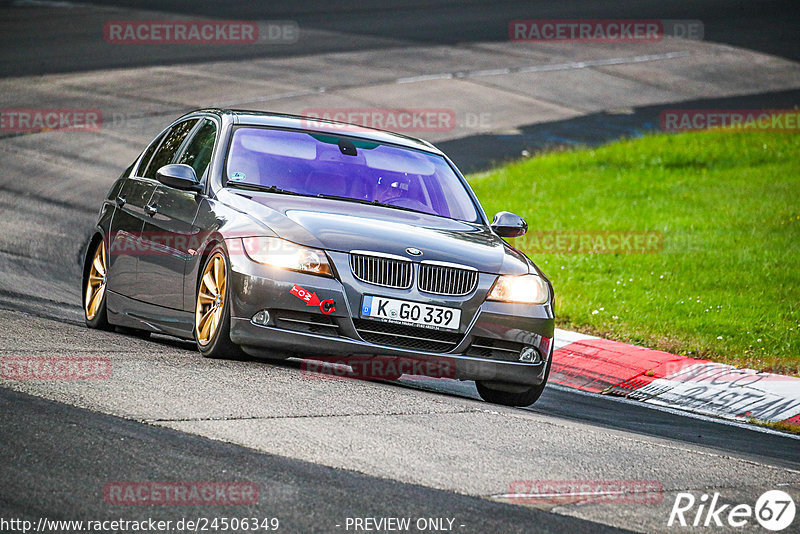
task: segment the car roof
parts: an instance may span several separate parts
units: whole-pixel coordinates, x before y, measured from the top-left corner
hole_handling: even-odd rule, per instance
[[[397,133],[341,122],[319,118],[288,114],[248,110],[228,109],[202,109],[189,113],[211,113],[221,116],[229,117],[233,124],[285,128],[348,136],[373,141],[392,144],[425,151],[443,155],[441,151],[429,142],[416,138]]]

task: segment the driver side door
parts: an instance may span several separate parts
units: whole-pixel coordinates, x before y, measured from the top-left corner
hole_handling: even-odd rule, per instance
[[[193,296],[184,297],[184,277],[195,251],[202,241],[200,229],[193,224],[203,196],[196,192],[182,190],[160,182],[149,204],[154,212],[145,222],[144,235],[160,237],[161,253],[142,258],[140,265],[140,278],[146,286],[159,288],[149,302],[172,309],[191,311],[194,305]],[[218,130],[216,122],[209,118],[202,118],[172,162],[191,166],[201,182],[205,183],[205,176],[214,148]]]
[[[153,184],[154,191],[143,208],[142,225],[140,232],[139,256],[137,266],[136,288],[133,297],[141,301],[162,306],[172,307],[172,293],[176,286],[182,286],[182,271],[175,272],[175,256],[180,253],[175,248],[170,232],[158,224],[154,224],[154,218],[160,217],[158,204],[154,204],[158,190],[162,185],[157,180],[156,174],[158,169],[172,162],[192,130],[199,121],[196,117],[178,123],[172,127],[142,173],[142,178]],[[166,202],[162,197],[159,204],[163,207]]]

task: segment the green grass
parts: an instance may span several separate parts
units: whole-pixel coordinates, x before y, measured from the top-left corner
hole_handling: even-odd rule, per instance
[[[776,430],[783,432],[795,434],[800,434],[800,426],[795,424],[784,421],[771,422],[761,421],[756,419],[750,418],[747,422]]]
[[[800,363],[800,135],[791,133],[710,131],[672,135],[664,134],[617,142],[603,147],[542,154],[470,177],[470,181],[488,214],[503,210],[518,213],[528,220],[529,236],[508,241],[525,250],[552,281],[556,292],[556,317],[558,326],[693,357],[698,357],[774,372],[797,374]],[[531,249],[531,236],[548,231],[596,232],[609,231],[649,231],[663,234],[663,246],[658,253],[551,253]]]

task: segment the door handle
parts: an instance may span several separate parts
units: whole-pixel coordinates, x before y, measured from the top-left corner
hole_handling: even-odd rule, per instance
[[[117,206],[121,208],[126,204],[126,200],[124,197],[118,196],[117,195],[115,202]]]
[[[151,217],[153,217],[158,211],[157,207],[149,204],[144,207],[146,213]]]

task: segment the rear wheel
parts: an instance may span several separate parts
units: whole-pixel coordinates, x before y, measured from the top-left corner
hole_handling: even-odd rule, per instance
[[[199,352],[205,357],[212,358],[243,359],[244,354],[239,347],[230,340],[230,304],[228,283],[229,273],[229,266],[223,249],[217,246],[207,257],[202,269],[197,291],[194,334]]]
[[[83,300],[86,325],[90,328],[107,330],[112,329],[107,319],[106,300],[107,270],[107,257],[104,240],[100,239],[91,253],[91,259],[88,265],[84,283]]]
[[[541,384],[527,388],[523,386],[503,385],[493,384],[480,381],[476,381],[476,385],[479,395],[487,402],[509,406],[523,407],[531,405],[536,402],[544,390],[549,376],[552,354],[547,363],[544,380]],[[499,390],[498,386],[504,388]]]

